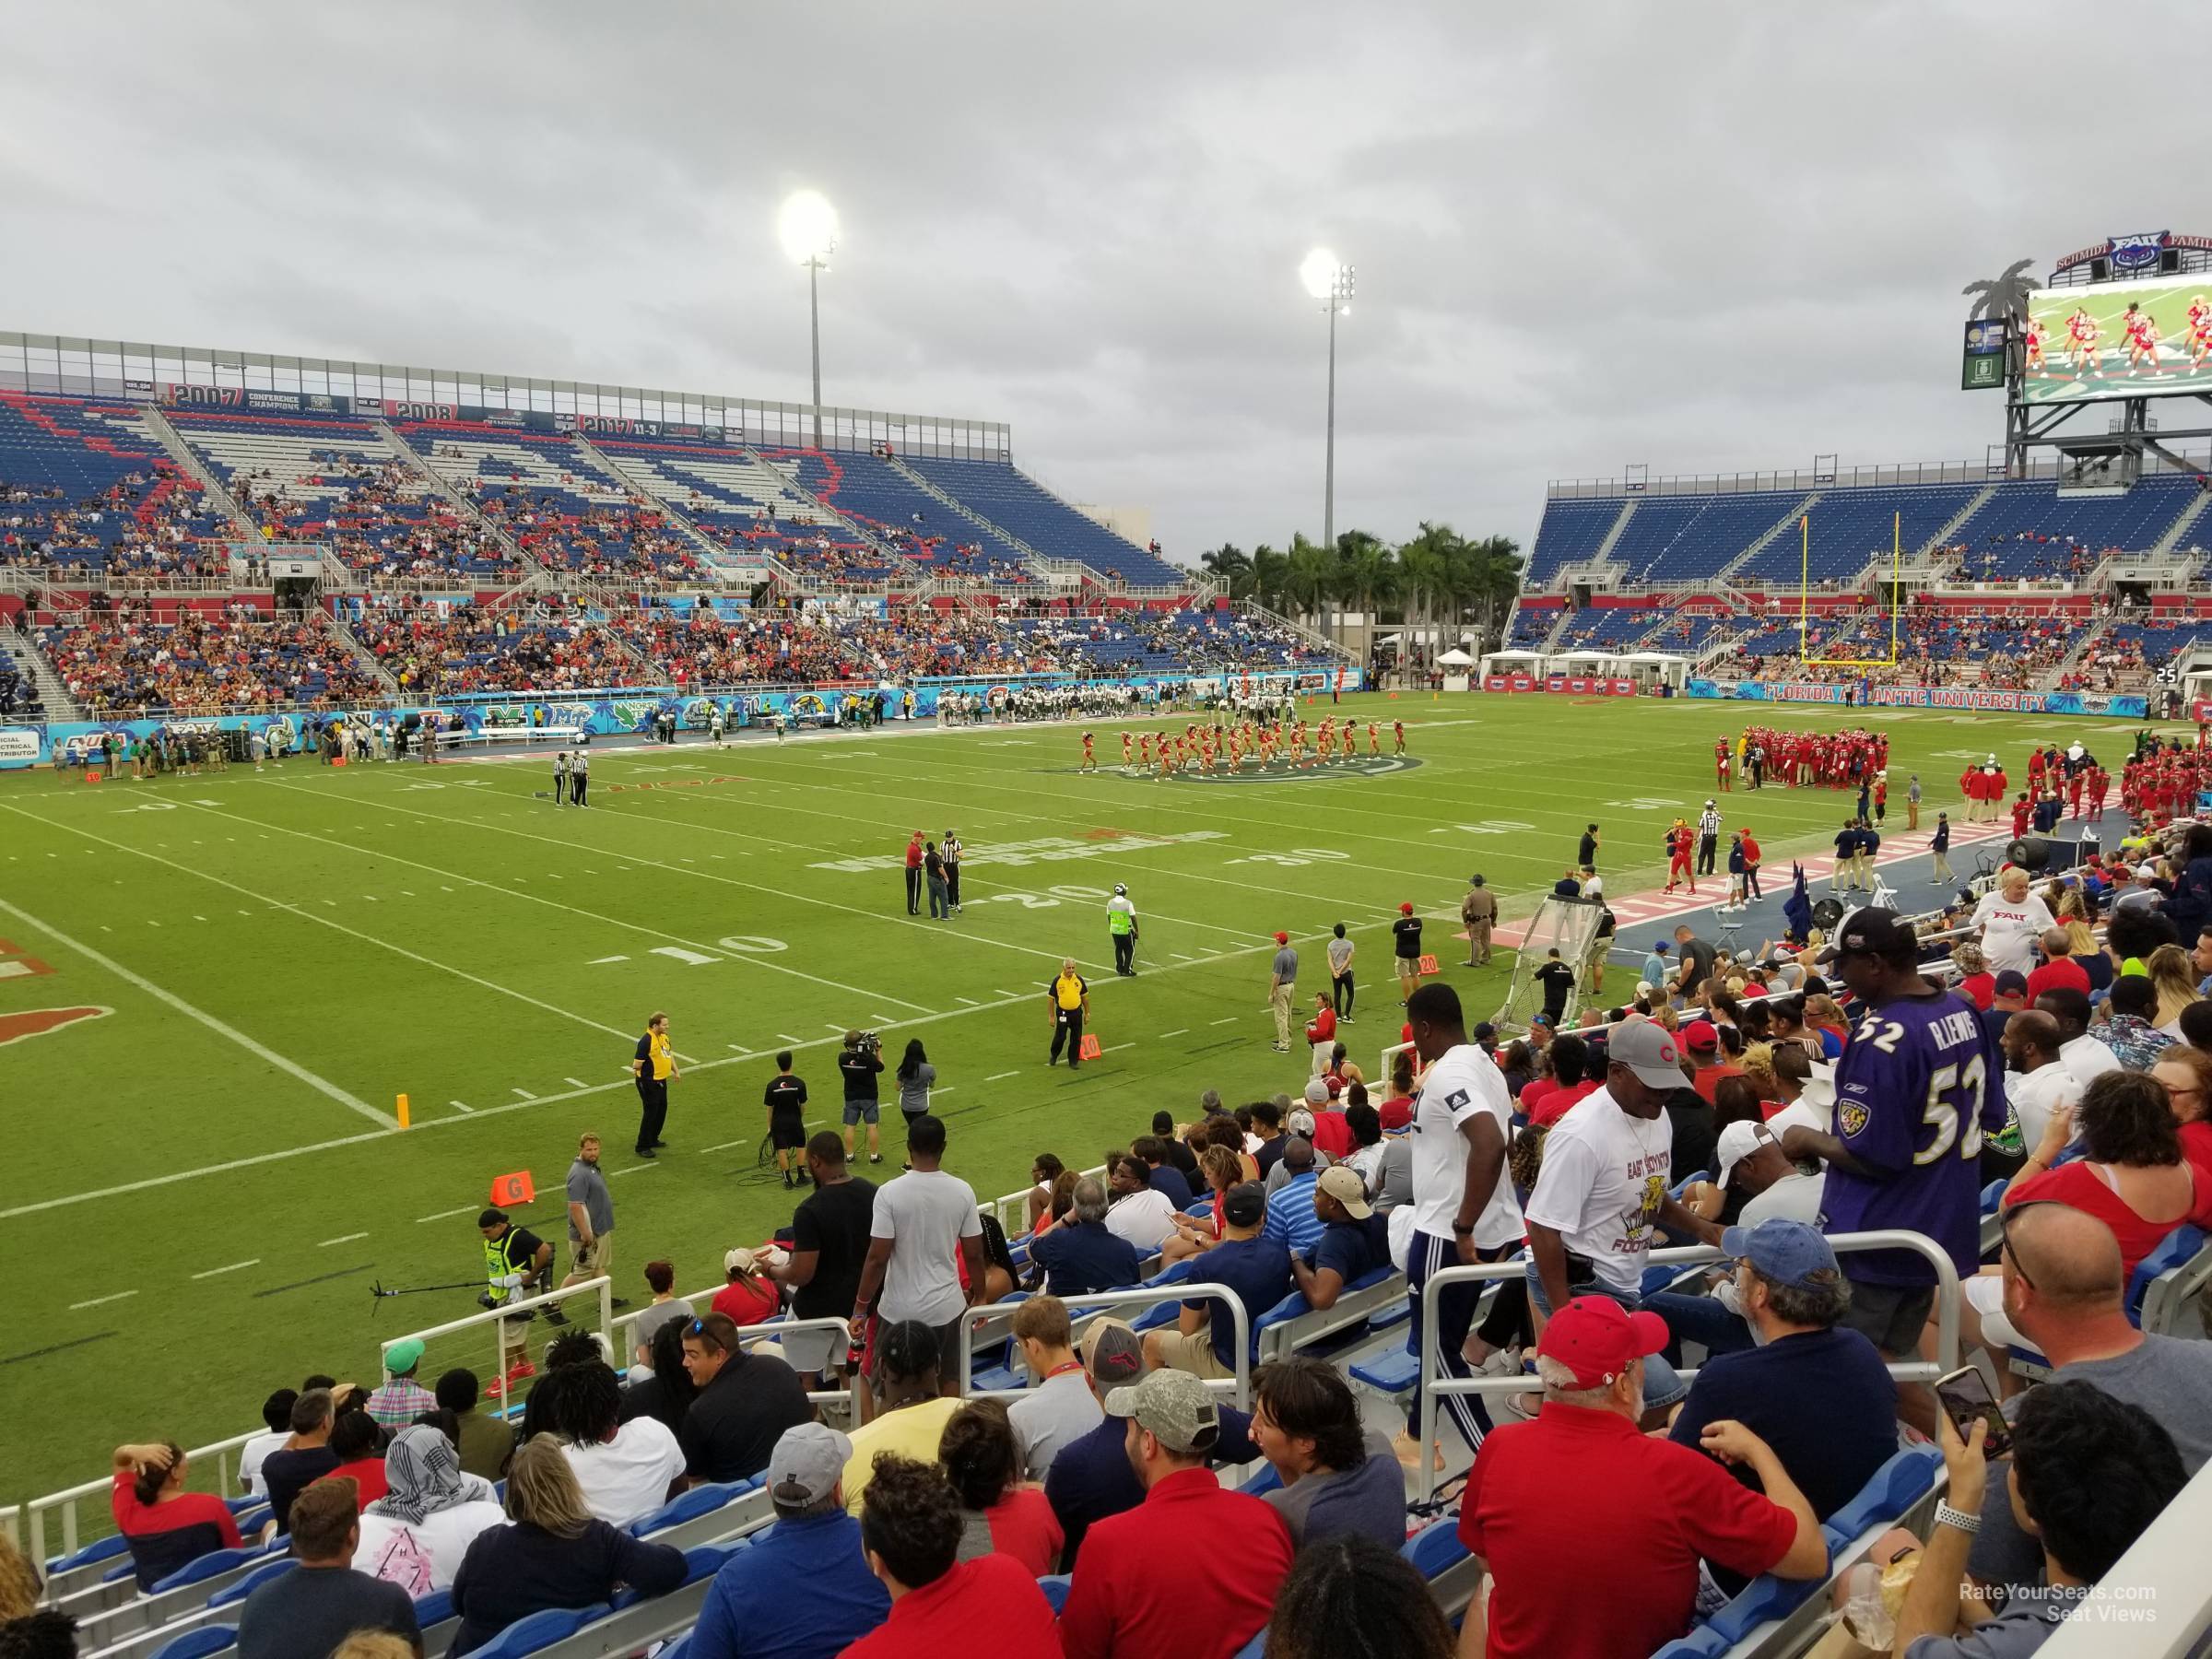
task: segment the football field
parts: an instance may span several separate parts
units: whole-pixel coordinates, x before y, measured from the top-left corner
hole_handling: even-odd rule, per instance
[[[1302,1086],[1306,1057],[1274,1054],[1264,999],[1276,928],[1300,944],[1303,1006],[1326,984],[1320,943],[1340,920],[1357,939],[1362,1001],[1351,1047],[1368,1069],[1398,1026],[1387,924],[1406,900],[1429,920],[1428,943],[1477,1019],[1502,1002],[1511,959],[1466,970],[1456,905],[1478,869],[1516,919],[1559,877],[1585,820],[1600,821],[1615,900],[1664,880],[1663,829],[1711,793],[1712,741],[1755,719],[1794,730],[1873,723],[1891,732],[1893,825],[1909,771],[1922,773],[1931,822],[1966,759],[2063,732],[2120,758],[2124,728],[2044,719],[1641,700],[1364,697],[1344,709],[1382,722],[1382,756],[1312,776],[1159,781],[1120,774],[1118,727],[1098,726],[1100,772],[1081,774],[1078,726],[932,729],[595,750],[590,807],[556,807],[546,759],[270,769],[89,784],[44,773],[0,775],[0,1070],[12,1159],[0,1217],[13,1314],[0,1365],[13,1420],[0,1504],[99,1475],[113,1442],[171,1436],[188,1445],[248,1429],[262,1395],[314,1370],[374,1381],[375,1339],[474,1312],[466,1290],[373,1304],[370,1286],[475,1281],[483,1270],[475,1218],[496,1175],[530,1170],[541,1195],[523,1218],[565,1248],[559,1185],[581,1130],[602,1131],[615,1202],[618,1291],[641,1299],[641,1265],[667,1256],[684,1289],[716,1282],[721,1253],[787,1222],[793,1200],[759,1159],[773,1053],[794,1049],[816,1126],[837,1122],[839,1035],[851,1026],[880,1030],[888,1064],[918,1035],[936,1066],[951,1168],[986,1197],[1020,1187],[1038,1151],[1086,1167],[1165,1107],[1186,1118],[1209,1086],[1233,1102]],[[1850,801],[1837,791],[1770,789],[1729,803],[1765,843],[1771,882],[1786,883],[1791,853],[1825,850]],[[667,1010],[680,1066],[661,1159],[637,1160],[629,1053],[653,1011]],[[1066,955],[1089,977],[1101,1059],[1076,1073],[1048,1069],[1044,983]],[[900,853],[910,831],[965,841],[964,913],[941,923],[906,914]],[[1140,914],[1139,977],[1114,977],[1103,901],[1125,881]],[[883,1167],[898,1171],[900,1117],[886,1077]],[[425,1362],[481,1364],[481,1339]],[[1389,756],[1391,718],[1406,719],[1409,756]]]

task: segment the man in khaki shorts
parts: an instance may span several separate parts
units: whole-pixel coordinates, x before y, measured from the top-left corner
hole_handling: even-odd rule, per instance
[[[1244,1306],[1249,1324],[1295,1289],[1287,1244],[1277,1238],[1264,1236],[1268,1202],[1263,1186],[1254,1181],[1232,1187],[1222,1196],[1224,1227],[1219,1241],[1205,1255],[1204,1279],[1228,1287]],[[1233,1312],[1215,1299],[1183,1303],[1175,1332],[1154,1330],[1144,1336],[1147,1370],[1169,1369],[1188,1372],[1204,1379],[1231,1379],[1235,1374],[1237,1331]]]
[[[1498,916],[1498,904],[1494,894],[1487,887],[1485,877],[1477,873],[1472,877],[1469,892],[1462,899],[1461,914],[1467,930],[1468,947],[1468,966],[1486,966],[1490,959],[1492,929]]]
[[[563,1288],[611,1275],[614,1219],[609,1188],[599,1168],[600,1138],[594,1131],[581,1135],[578,1154],[568,1173],[566,1186],[572,1267],[562,1282]],[[615,1306],[627,1306],[626,1299],[613,1298]]]

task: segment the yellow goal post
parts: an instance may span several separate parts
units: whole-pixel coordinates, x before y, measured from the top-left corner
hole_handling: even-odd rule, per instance
[[[1891,578],[1887,593],[1889,630],[1888,653],[1885,658],[1816,656],[1810,653],[1810,623],[1809,513],[1801,516],[1801,568],[1799,630],[1799,661],[1806,667],[1866,669],[1894,666],[1899,662],[1901,555],[1901,512],[1893,514]]]

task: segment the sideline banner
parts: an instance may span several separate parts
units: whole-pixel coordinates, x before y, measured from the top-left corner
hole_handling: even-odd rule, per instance
[[[782,712],[794,724],[831,725],[869,700],[880,695],[886,719],[911,717],[934,717],[943,695],[973,695],[997,705],[1017,690],[1127,688],[1140,694],[1129,708],[1130,719],[1149,719],[1182,688],[1220,688],[1221,677],[1178,675],[1124,677],[1054,674],[924,680],[910,685],[864,682],[697,694],[671,685],[583,692],[559,698],[527,694],[489,694],[434,705],[445,730],[525,737],[535,728],[583,729],[596,735],[649,734],[665,710],[686,730],[706,731],[717,708],[733,730],[759,724]],[[260,734],[296,752],[312,746],[310,729],[341,719],[365,730],[378,724],[403,724],[433,705],[399,703],[387,707],[193,717],[157,717],[0,725],[0,771],[46,764],[76,768],[99,758],[102,735],[112,734],[124,745],[156,736],[240,730]],[[1325,692],[1333,677],[1326,671],[1276,670],[1240,675],[1242,687]],[[1359,689],[1364,675],[1351,668],[1343,674],[1345,690]]]
[[[1859,706],[1947,709],[1975,712],[2069,715],[2136,720],[2147,718],[2147,698],[2142,695],[1995,689],[1972,688],[1898,686],[1866,688],[1810,682],[1720,681],[1692,678],[1687,687],[1689,697],[1758,701],[1841,704],[1850,700]]]

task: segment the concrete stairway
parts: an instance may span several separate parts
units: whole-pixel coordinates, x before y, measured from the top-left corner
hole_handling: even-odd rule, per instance
[[[262,540],[259,530],[221,479],[199,459],[182,434],[157,406],[149,403],[139,406],[138,411],[149,432],[160,442],[183,473],[199,483],[208,498],[218,504],[237,527],[241,539]]]

